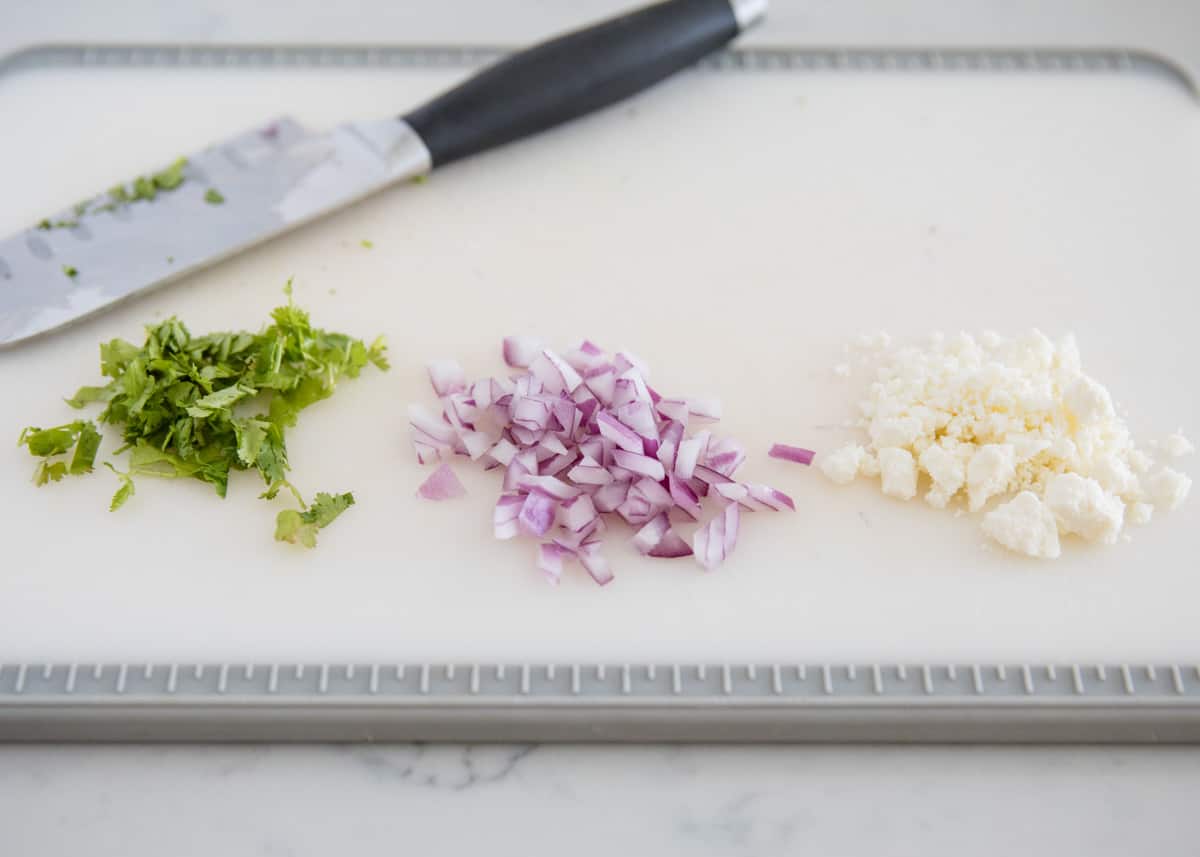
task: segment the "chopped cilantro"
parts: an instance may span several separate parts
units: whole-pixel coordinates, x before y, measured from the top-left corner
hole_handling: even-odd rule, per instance
[[[224,203],[225,199],[221,193],[214,188],[210,188],[205,192],[204,199],[206,203],[213,205],[219,205]]]
[[[428,174],[421,174],[412,178],[411,182],[414,184],[425,184],[428,180]]]
[[[294,304],[290,280],[285,289],[289,301],[273,311],[270,324],[258,332],[240,331],[194,336],[176,317],[148,326],[141,347],[117,338],[100,346],[100,371],[110,381],[104,386],[83,386],[66,403],[75,409],[99,402],[105,406],[98,419],[121,429],[123,444],[117,453],[128,452],[128,472],[113,470],[122,481],[109,508],[118,509],[133,495],[136,477],[195,478],[211,485],[219,496],[226,496],[231,471],[256,470],[268,487],[262,496],[272,500],[284,486],[295,496],[303,511],[284,510],[277,521],[277,539],[312,547],[317,533],[353,504],[353,495],[318,494],[310,508],[287,479],[289,467],[285,435],[305,408],[332,395],[340,379],[357,377],[368,364],[387,370],[386,347],[382,337],[371,343],[312,326],[308,313]],[[91,470],[101,439],[92,422],[79,421],[52,429],[27,428],[18,441],[42,460],[34,477],[38,485]]]
[[[167,255],[166,260],[168,264],[173,264],[174,262],[174,257],[172,256],[168,256]]]
[[[373,249],[374,244],[371,240],[367,239],[363,239],[359,242],[361,246],[366,249]]]
[[[65,275],[70,278],[75,278],[78,274],[78,270],[73,266],[67,265],[63,265],[62,270]]]
[[[37,229],[47,231],[53,228],[53,225],[49,219],[43,219],[37,223]]]
[[[21,432],[17,443],[27,447],[31,455],[43,459],[34,470],[34,484],[41,486],[51,481],[58,482],[66,475],[80,475],[91,472],[100,445],[101,437],[94,423],[90,421],[80,420],[65,425],[47,429],[28,427]]]

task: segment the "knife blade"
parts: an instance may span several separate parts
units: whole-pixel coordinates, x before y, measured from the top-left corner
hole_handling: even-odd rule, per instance
[[[145,291],[160,287],[398,182],[423,176],[434,168],[538,132],[608,105],[650,86],[724,45],[765,14],[767,0],[668,0],[555,38],[502,60],[402,117],[345,123],[327,132],[311,132],[289,117],[271,121],[187,158],[180,183],[138,200],[107,194],[0,241],[0,348],[55,330]]]

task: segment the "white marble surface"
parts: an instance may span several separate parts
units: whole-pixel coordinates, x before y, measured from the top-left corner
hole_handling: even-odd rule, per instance
[[[91,857],[376,854],[569,854],[576,857],[624,852],[649,855],[988,855],[993,854],[1194,855],[1198,844],[1191,814],[1200,790],[1200,751],[1184,749],[699,747],[205,747],[67,747],[0,748],[0,853],[7,855],[81,855]]]
[[[491,855],[561,853],[579,857],[621,849],[641,854],[1090,854],[1195,855],[1199,846],[1191,816],[1200,788],[1200,750],[1178,748],[532,747],[0,746],[0,855],[181,856],[193,855],[456,854],[482,848]],[[622,7],[620,0],[527,0],[402,3],[367,0],[244,3],[224,0],[185,3],[4,0],[0,53],[34,42],[80,40],[233,40],[515,41]],[[774,43],[798,37],[823,4],[776,0],[771,27],[753,38]],[[1130,4],[1108,4],[1100,13],[1120,15]]]

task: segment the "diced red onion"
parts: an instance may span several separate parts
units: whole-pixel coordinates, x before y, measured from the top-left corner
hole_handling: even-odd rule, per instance
[[[794,511],[795,507],[794,501],[786,494],[768,486],[759,484],[748,484],[747,487],[751,498],[780,512],[785,508]]]
[[[539,474],[543,476],[558,476],[573,465],[577,459],[577,454],[573,452],[569,452],[564,454],[556,456],[543,463],[539,468]]]
[[[412,405],[409,409],[409,420],[414,433],[419,433],[425,437],[417,438],[431,445],[443,445],[451,448],[457,438],[454,429],[443,420],[433,417],[426,409],[419,405]]]
[[[494,510],[493,517],[494,534],[497,539],[510,539],[516,537],[519,531],[518,518],[526,497],[516,494],[502,494],[498,500]]]
[[[711,485],[729,483],[734,480],[720,473],[705,466],[697,465],[694,472],[695,477]]]
[[[600,486],[592,496],[594,504],[599,512],[608,513],[616,511],[625,501],[630,489],[630,483],[614,481]]]
[[[563,501],[580,495],[580,489],[564,482],[553,476],[526,475],[519,478],[518,486],[523,489],[544,494],[558,501]]]
[[[659,481],[665,477],[665,472],[662,463],[655,458],[644,455],[629,452],[623,449],[619,449],[614,452],[615,463],[620,467],[640,475]]]
[[[439,397],[454,393],[463,392],[466,388],[466,377],[463,368],[454,360],[443,359],[431,361],[427,364],[427,368],[432,386]]]
[[[546,576],[549,581],[556,584],[560,581],[562,575],[564,558],[572,556],[571,552],[554,543],[544,543],[539,545],[538,558],[538,567]]]
[[[506,364],[526,371],[467,384],[462,368],[450,360],[429,364],[430,380],[443,405],[440,419],[417,407],[410,410],[412,441],[419,461],[426,464],[457,452],[483,462],[487,469],[505,467],[504,490],[492,515],[496,538],[511,538],[523,532],[544,540],[538,549],[538,567],[553,581],[560,579],[565,559],[575,557],[599,584],[613,579],[599,541],[605,530],[603,515],[615,513],[638,529],[633,541],[637,550],[650,557],[679,557],[693,553],[704,568],[715,568],[734,550],[740,526],[740,509],[794,509],[792,498],[768,486],[737,482],[732,478],[746,457],[744,448],[732,438],[716,439],[706,430],[687,436],[692,418],[717,419],[721,408],[716,400],[665,398],[646,383],[647,367],[627,351],[608,360],[602,350],[587,341],[562,356],[530,338],[508,337],[503,348]],[[717,494],[724,507],[695,533],[691,545],[673,529],[670,515],[675,508],[694,521],[703,515],[702,499]],[[442,466],[419,489],[420,496],[455,496],[463,489],[451,470]],[[812,453],[776,443],[771,456],[809,463]]]
[[[610,472],[590,458],[586,458],[571,469],[567,474],[568,478],[577,484],[584,485],[594,485],[603,486],[612,482],[613,478]]]
[[[600,552],[600,544],[596,542],[582,544],[576,554],[580,562],[595,582],[602,586],[608,584],[614,579],[607,561]]]
[[[616,372],[611,368],[604,369],[587,375],[584,383],[599,402],[606,406],[611,404],[615,393],[616,383]]]
[[[658,440],[659,435],[653,410],[648,403],[635,401],[616,408],[617,419],[623,424],[638,434],[642,438]]]
[[[707,570],[714,570],[725,560],[735,547],[740,527],[739,505],[731,504],[723,511],[714,516],[709,522],[695,532],[693,540],[693,550],[698,562]]]
[[[500,465],[507,466],[512,460],[518,449],[512,442],[505,438],[501,438],[489,451],[489,456]]]
[[[581,494],[563,502],[560,508],[561,514],[561,524],[570,531],[575,532],[581,531],[597,518],[597,513],[591,497],[585,494]]]
[[[489,452],[495,444],[495,438],[487,433],[479,431],[464,431],[459,435],[471,460],[477,460]]]
[[[540,355],[542,348],[540,341],[529,337],[511,336],[503,339],[503,355],[505,363],[510,367],[523,369],[528,368],[535,358]]]
[[[698,520],[703,512],[700,501],[696,494],[686,482],[678,478],[675,474],[671,473],[668,477],[669,492],[672,500],[677,507],[694,520]]]
[[[784,444],[774,443],[767,454],[771,457],[786,460],[795,463],[806,465],[811,465],[816,453],[804,448]]]
[[[441,464],[425,481],[418,489],[417,495],[425,499],[438,501],[457,498],[466,495],[466,490],[448,464]]]
[[[691,415],[703,419],[720,420],[722,415],[722,410],[720,401],[714,398],[697,398],[688,398],[688,410]]]
[[[648,555],[655,558],[679,558],[693,555],[693,548],[672,529],[665,534],[662,540]]]
[[[658,412],[663,418],[671,420],[686,426],[689,413],[687,401],[680,399],[662,399],[654,406]]]
[[[582,378],[563,358],[549,349],[543,349],[542,353],[529,365],[529,371],[540,380],[546,390],[555,395],[565,392],[571,394],[582,382]]]
[[[557,514],[558,501],[552,497],[541,492],[531,492],[525,496],[518,518],[518,523],[521,531],[534,536],[540,537],[546,534],[554,524]]]
[[[650,373],[646,364],[635,355],[627,351],[622,351],[615,354],[613,362],[619,372],[622,373],[632,368],[637,370],[643,378],[648,378]]]
[[[599,411],[596,420],[601,436],[610,440],[626,451],[641,454],[644,449],[641,436],[626,426],[616,417],[607,411]]]
[[[696,466],[697,467],[705,453],[709,442],[709,432],[701,431],[692,437],[679,440],[676,456],[675,470],[676,475],[685,480],[693,478]]]

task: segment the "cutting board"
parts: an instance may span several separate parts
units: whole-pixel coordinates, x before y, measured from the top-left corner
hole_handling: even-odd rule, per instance
[[[288,438],[295,482],[306,492],[352,490],[359,502],[309,553],[271,540],[276,505],[258,500],[257,477],[241,473],[222,502],[205,485],[142,480],[126,509],[106,511],[116,481],[105,471],[38,490],[26,451],[0,444],[0,660],[386,660],[1147,659],[1200,658],[1200,500],[1134,533],[1133,541],[1100,550],[1068,540],[1061,561],[1037,563],[983,547],[978,519],[884,498],[871,483],[834,487],[816,471],[766,458],[776,440],[828,451],[853,435],[842,427],[867,379],[830,373],[854,335],[886,328],[898,341],[961,330],[1076,332],[1087,369],[1111,389],[1139,438],[1161,437],[1181,426],[1200,434],[1196,203],[1200,196],[1200,108],[1169,80],[1132,75],[803,74],[779,70],[686,74],[630,102],[536,139],[445,169],[423,185],[402,187],[71,329],[0,354],[0,437],[74,418],[60,398],[97,379],[97,343],[119,336],[138,340],[142,325],[177,313],[195,331],[259,326],[294,276],[297,300],[325,327],[391,341],[392,372],[368,372],[310,411]],[[719,428],[747,443],[746,475],[792,493],[799,511],[748,517],[734,558],[712,574],[687,561],[641,560],[617,527],[608,540],[616,582],[600,590],[577,567],[555,588],[533,568],[533,543],[492,541],[490,519],[499,477],[458,464],[468,497],[436,505],[413,497],[425,474],[408,450],[405,413],[409,402],[434,403],[422,366],[431,357],[457,357],[473,376],[501,371],[499,341],[506,334],[536,334],[564,348],[583,337],[641,354],[661,392],[721,397],[726,415]],[[283,112],[314,126],[398,112],[464,75],[464,69],[88,69],[27,70],[0,78],[0,114],[11,118],[0,144],[1,230],[9,233],[87,194]],[[117,446],[110,430],[100,460]]]

